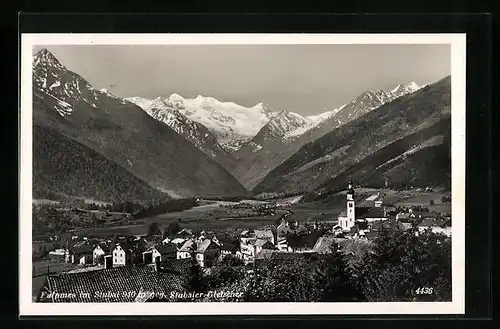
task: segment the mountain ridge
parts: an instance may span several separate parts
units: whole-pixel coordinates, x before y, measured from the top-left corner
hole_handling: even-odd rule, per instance
[[[361,183],[368,182],[383,187],[385,183],[384,174],[392,177],[388,184],[396,186],[424,185],[430,181],[448,186],[452,183],[448,170],[450,137],[451,123],[450,117],[451,97],[451,80],[449,76],[416,92],[398,98],[364,114],[315,140],[305,144],[283,163],[276,167],[253,189],[254,193],[271,192],[306,192],[319,194],[344,187],[345,179],[352,178]],[[436,159],[431,167],[443,177],[426,178],[432,171],[421,172],[421,165],[428,159]],[[421,144],[428,145],[412,152],[409,151]],[[406,166],[406,170],[397,170],[398,166]],[[406,177],[401,178],[404,172]]]
[[[410,83],[399,85],[393,89],[397,93],[381,90],[368,90],[357,96],[348,103],[343,105],[338,108],[313,117],[313,122],[305,123],[285,133],[276,138],[270,138],[265,142],[261,139],[257,140],[253,139],[242,146],[234,154],[240,163],[233,172],[235,176],[247,189],[252,189],[273,169],[294,154],[302,146],[319,138],[323,135],[360,116],[384,104],[414,92],[420,88],[414,83]],[[299,130],[302,130],[299,134],[293,133]]]

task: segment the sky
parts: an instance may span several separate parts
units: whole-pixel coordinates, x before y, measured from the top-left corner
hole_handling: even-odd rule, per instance
[[[446,44],[410,45],[406,44],[394,45],[367,44],[363,45],[153,45],[134,45],[37,46],[32,49],[34,53],[42,48],[47,48],[70,70],[79,74],[97,89],[105,88],[119,97],[140,96],[146,98],[167,97],[174,92],[188,99],[199,95],[213,97],[222,101],[230,101],[246,106],[252,106],[261,102],[276,110],[284,109],[306,115],[316,114],[339,107],[368,89],[382,89],[389,90],[400,84],[414,81],[419,85],[435,82],[451,73],[450,45]]]

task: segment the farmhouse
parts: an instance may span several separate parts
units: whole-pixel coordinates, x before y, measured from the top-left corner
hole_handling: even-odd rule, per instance
[[[255,239],[254,247],[255,249],[254,254],[256,254],[262,250],[263,249],[275,249],[274,244],[267,240],[261,239],[257,239],[256,241]]]
[[[49,253],[49,258],[56,261],[66,261],[67,250],[66,249],[58,248],[60,249],[56,249],[50,252]],[[69,258],[68,259],[69,261]]]

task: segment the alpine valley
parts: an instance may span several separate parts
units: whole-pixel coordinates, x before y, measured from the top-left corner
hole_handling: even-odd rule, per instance
[[[222,196],[247,196],[262,193],[309,193],[310,197],[317,198],[328,191],[340,189],[349,177],[368,186],[426,186],[430,184],[448,187],[450,183],[450,77],[422,88],[413,82],[402,84],[390,90],[368,90],[340,107],[312,116],[305,116],[283,109],[274,109],[262,103],[249,107],[200,95],[195,98],[185,98],[177,94],[149,99],[138,97],[121,98],[105,90],[97,90],[82,77],[66,68],[47,49],[41,49],[33,57],[34,191],[36,197],[47,198],[54,194],[68,195],[106,201],[213,195]]]
[[[115,189],[114,199],[131,197],[136,200],[161,192],[174,196],[213,195],[241,195],[247,193],[242,185],[216,161],[168,126],[151,117],[136,105],[106,92],[94,89],[84,78],[66,68],[45,48],[33,55],[33,123],[35,128],[34,153],[48,158],[44,161],[35,161],[34,172],[35,197],[42,197],[49,192],[114,201],[104,191],[123,184],[132,184],[128,193],[120,193],[128,189]],[[93,157],[93,161],[78,161],[85,155]],[[129,183],[123,181],[126,177],[130,178]],[[133,195],[127,195],[132,191],[138,191]],[[65,184],[53,183],[64,180]],[[100,171],[100,176],[91,175]]]

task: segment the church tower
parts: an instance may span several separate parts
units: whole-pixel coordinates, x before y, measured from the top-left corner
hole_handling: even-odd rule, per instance
[[[354,192],[352,180],[348,182],[347,199],[347,217],[348,227],[353,227],[355,224],[355,207]]]

